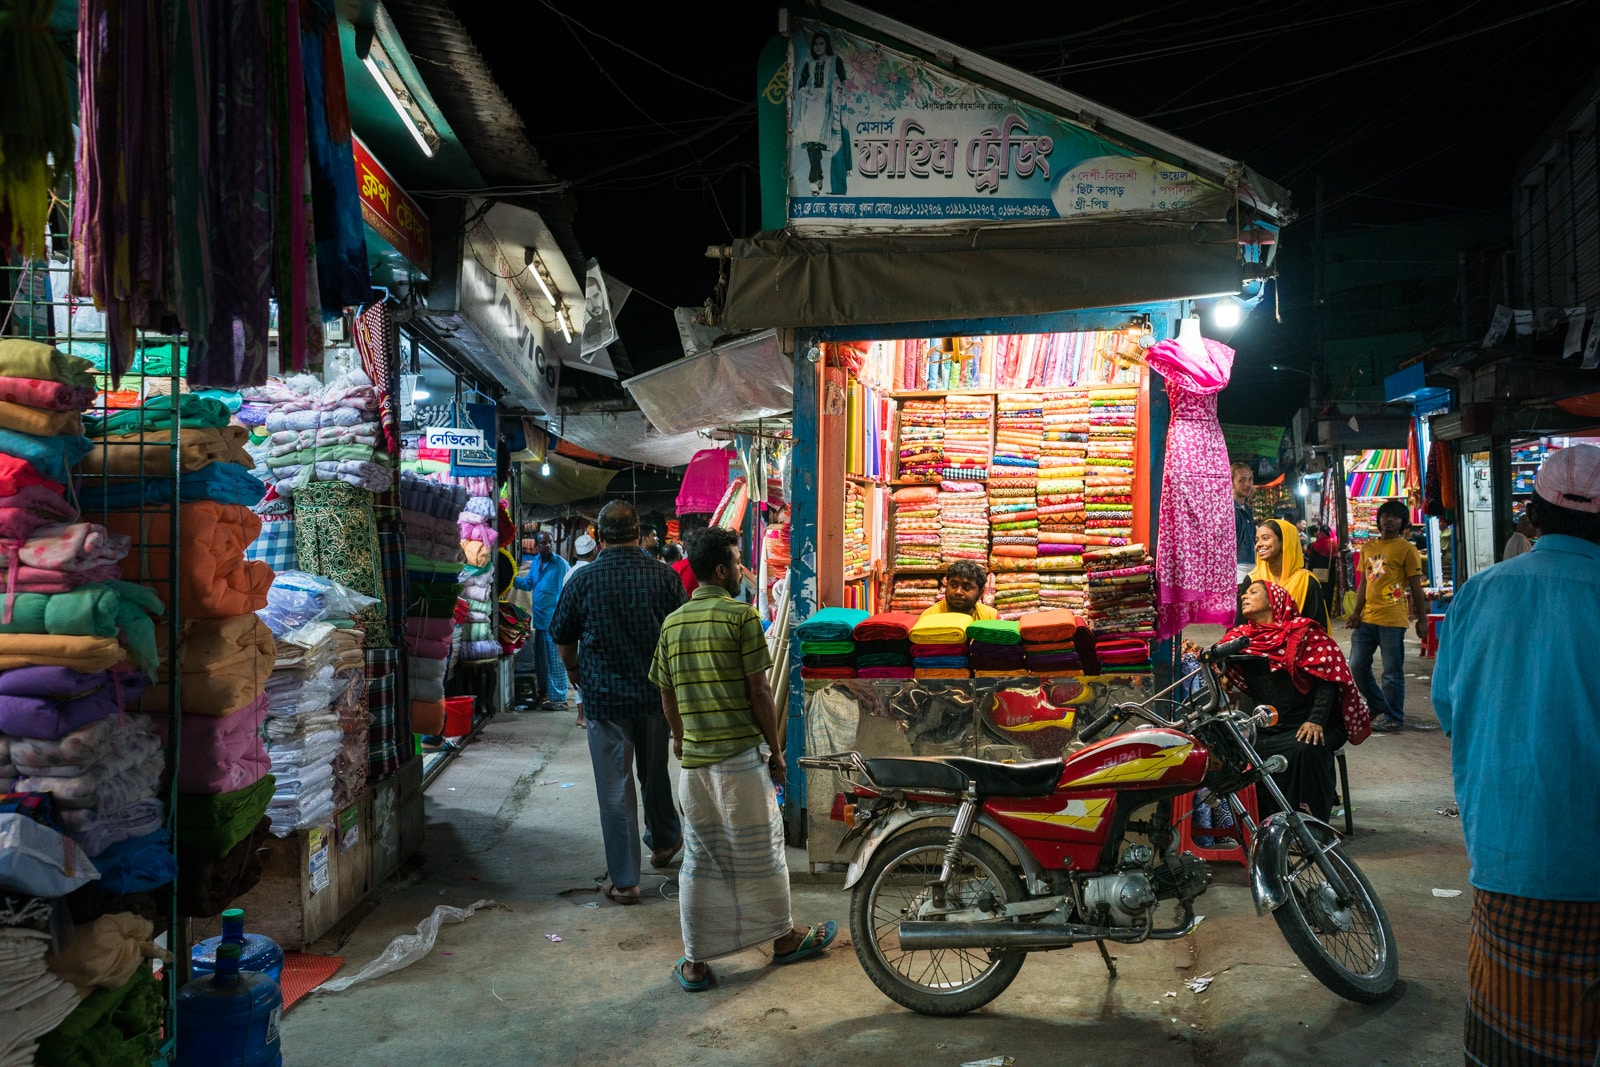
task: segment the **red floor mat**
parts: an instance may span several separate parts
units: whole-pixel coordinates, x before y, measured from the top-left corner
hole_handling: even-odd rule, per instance
[[[286,1013],[316,987],[329,979],[343,964],[345,958],[303,953],[290,952],[285,954],[285,958],[281,984],[284,1002],[283,1009]]]

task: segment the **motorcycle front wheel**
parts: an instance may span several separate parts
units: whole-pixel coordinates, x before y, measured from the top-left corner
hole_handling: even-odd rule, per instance
[[[1357,1002],[1375,1002],[1391,993],[1398,976],[1398,951],[1387,915],[1369,880],[1338,844],[1325,853],[1351,892],[1351,900],[1343,908],[1319,867],[1298,841],[1292,841],[1286,852],[1285,876],[1289,891],[1287,901],[1273,912],[1274,919],[1296,955],[1319,981],[1338,995]]]
[[[918,1013],[937,1016],[959,1015],[987,1004],[1008,987],[1022,967],[1026,953],[1018,950],[991,951],[983,948],[906,951],[900,947],[898,933],[901,922],[914,919],[931,892],[928,885],[939,877],[950,835],[947,828],[916,829],[885,842],[868,866],[852,897],[852,924],[856,953],[869,979],[892,1000]],[[1018,875],[996,848],[975,836],[968,838],[962,859],[953,873],[948,892],[948,907],[999,906],[1022,900],[1026,892]]]

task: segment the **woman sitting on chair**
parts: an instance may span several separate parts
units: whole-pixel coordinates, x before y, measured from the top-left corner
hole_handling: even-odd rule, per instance
[[[1290,803],[1324,822],[1329,819],[1337,789],[1334,754],[1344,743],[1360,744],[1370,733],[1370,716],[1356,687],[1343,652],[1321,627],[1299,613],[1288,590],[1269,582],[1252,580],[1241,594],[1240,614],[1244,622],[1224,635],[1224,641],[1243,636],[1251,640],[1247,650],[1227,665],[1226,675],[1257,703],[1271,704],[1278,710],[1278,724],[1258,730],[1257,749],[1264,757],[1284,755],[1289,767],[1274,778]],[[1263,817],[1275,806],[1268,796],[1257,795]]]

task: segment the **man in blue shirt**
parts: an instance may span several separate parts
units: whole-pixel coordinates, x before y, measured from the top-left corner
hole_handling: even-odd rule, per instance
[[[538,689],[542,699],[541,710],[565,709],[568,692],[568,677],[549,632],[566,575],[570,565],[554,552],[553,539],[548,531],[540,530],[535,536],[535,555],[524,563],[524,570],[515,583],[518,588],[532,591],[530,643],[533,647]]]
[[[1469,938],[1469,1002],[1464,1036],[1467,1064],[1546,1063],[1591,1064],[1600,1050],[1600,672],[1594,660],[1600,645],[1600,448],[1579,444],[1551,453],[1538,472],[1528,512],[1541,536],[1531,551],[1478,573],[1458,591],[1442,625],[1432,685],[1433,708],[1452,743],[1452,767],[1475,893]]]
[[[1230,467],[1233,492],[1236,542],[1236,584],[1243,584],[1256,563],[1255,544],[1257,528],[1250,505],[1250,498],[1255,488],[1253,471],[1247,463],[1233,462]]]

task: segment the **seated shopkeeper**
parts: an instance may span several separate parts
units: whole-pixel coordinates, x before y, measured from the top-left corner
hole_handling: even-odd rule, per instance
[[[981,565],[971,560],[958,560],[950,565],[941,583],[945,597],[920,613],[924,616],[943,613],[965,614],[979,620],[995,620],[999,617],[996,609],[979,601],[987,582],[987,573]]]
[[[1242,636],[1250,639],[1249,649],[1228,663],[1226,676],[1255,702],[1273,705],[1278,711],[1278,724],[1258,730],[1256,748],[1264,758],[1282,754],[1288,761],[1287,770],[1273,777],[1290,803],[1327,822],[1337,791],[1334,752],[1347,742],[1359,744],[1370,734],[1370,717],[1340,647],[1313,621],[1299,614],[1290,592],[1275,584],[1254,579],[1245,587],[1239,607],[1243,622],[1223,636],[1224,642]],[[1258,789],[1257,798],[1263,817],[1276,808],[1269,795]]]

